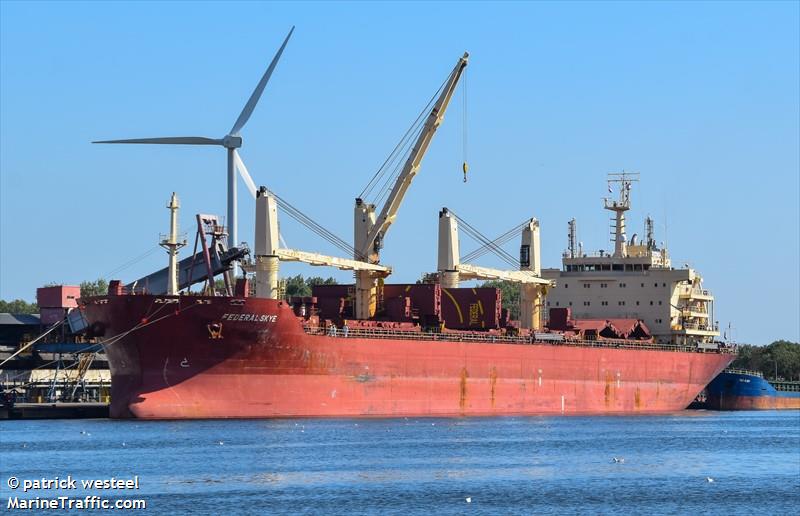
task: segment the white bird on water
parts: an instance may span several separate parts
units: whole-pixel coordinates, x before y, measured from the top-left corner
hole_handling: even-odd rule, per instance
[[[472,500],[471,497],[467,497],[465,498],[466,502],[467,503],[471,503]]]
[[[710,477],[706,477],[707,482],[709,483],[713,483],[714,481],[714,479]]]
[[[224,445],[224,442],[222,441],[218,441],[218,444],[221,445],[219,446]]]
[[[625,461],[625,459],[621,457],[613,457],[612,460],[615,463],[624,463]]]

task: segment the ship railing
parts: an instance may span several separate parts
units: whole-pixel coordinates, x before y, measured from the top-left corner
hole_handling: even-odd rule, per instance
[[[683,288],[679,291],[679,295],[684,296],[689,296],[693,295],[700,296],[712,296],[711,291],[706,289],[700,289],[689,286]]]
[[[517,336],[471,333],[457,333],[414,331],[403,331],[379,328],[350,328],[346,331],[342,328],[303,326],[306,334],[342,338],[359,338],[427,341],[470,342],[505,344],[528,344],[581,347],[648,350],[708,353],[721,353],[732,354],[737,352],[735,346],[730,346],[720,342],[717,348],[702,347],[694,345],[683,345],[614,339],[592,340],[585,340],[566,337],[560,338],[548,338],[543,335]]]
[[[708,325],[704,325],[695,323],[683,323],[682,328],[685,329],[705,331],[716,331],[716,329]]]
[[[800,381],[773,380],[769,382],[777,391],[786,392],[800,392]]]
[[[726,373],[737,374],[751,375],[763,378],[763,374],[758,371],[742,369],[734,368],[727,368],[723,371]]]

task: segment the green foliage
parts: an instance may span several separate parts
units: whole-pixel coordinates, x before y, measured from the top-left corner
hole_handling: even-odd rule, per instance
[[[0,313],[25,314],[35,314],[40,312],[36,303],[29,303],[20,299],[15,300],[9,301],[0,300]]]
[[[313,277],[305,278],[301,275],[284,278],[285,284],[285,297],[306,297],[311,296],[311,287],[315,285],[326,285],[337,284],[337,282],[334,278],[330,277],[326,279],[321,277]]]
[[[783,340],[778,340],[766,346],[740,345],[737,359],[730,366],[735,368],[759,371],[767,378],[775,378],[777,368],[777,375],[779,379],[800,379],[800,344]]]
[[[502,302],[503,307],[509,310],[511,320],[518,320],[520,315],[520,284],[515,282],[494,280],[485,282],[480,285],[482,287],[490,287],[500,289]]]
[[[81,298],[106,295],[108,292],[108,284],[106,280],[99,277],[96,281],[84,281],[80,283],[80,296]]]

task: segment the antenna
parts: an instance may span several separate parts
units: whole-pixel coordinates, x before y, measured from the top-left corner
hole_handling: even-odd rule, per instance
[[[575,258],[578,251],[577,238],[577,226],[576,219],[572,218],[568,223],[568,252],[570,258]]]
[[[614,243],[614,257],[625,257],[627,254],[627,245],[625,233],[625,218],[624,213],[630,209],[630,194],[632,183],[639,181],[639,172],[631,173],[623,171],[620,173],[609,173],[607,181],[609,193],[613,193],[613,186],[618,184],[619,196],[619,200],[614,200],[609,197],[604,198],[604,209],[615,212],[614,225],[611,227],[614,228],[612,243]]]
[[[656,246],[654,235],[654,223],[653,219],[648,215],[645,220],[645,224],[646,246],[649,251],[655,250]]]

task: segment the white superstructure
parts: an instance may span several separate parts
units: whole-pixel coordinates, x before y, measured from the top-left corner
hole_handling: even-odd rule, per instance
[[[576,319],[599,319],[636,318],[644,321],[658,342],[671,343],[683,343],[713,340],[719,336],[718,325],[714,320],[713,295],[702,287],[702,276],[692,268],[672,268],[667,250],[657,248],[653,233],[653,221],[648,217],[645,222],[645,240],[638,242],[635,235],[627,241],[625,225],[625,212],[630,209],[630,196],[632,184],[638,180],[638,174],[620,173],[609,176],[609,192],[615,184],[619,190],[619,200],[604,199],[605,208],[615,213],[612,237],[614,252],[584,253],[582,247],[577,241],[576,223],[574,219],[569,222],[569,248],[563,253],[561,269],[542,269],[542,278],[556,281],[556,286],[547,292],[546,308],[569,307]]]

